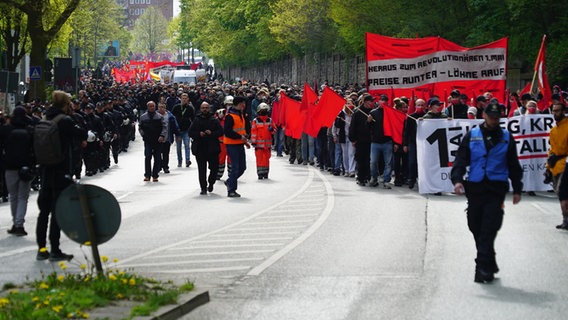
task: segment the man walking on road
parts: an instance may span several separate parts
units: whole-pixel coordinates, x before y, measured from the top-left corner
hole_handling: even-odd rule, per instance
[[[225,118],[224,129],[224,142],[226,146],[228,155],[231,161],[231,171],[228,178],[225,183],[228,191],[228,197],[241,197],[236,191],[237,189],[237,179],[243,174],[246,169],[246,157],[244,148],[245,144],[249,148],[251,147],[248,143],[246,126],[248,122],[246,120],[243,114],[243,111],[246,105],[246,98],[238,96],[233,99],[233,107],[229,111]]]
[[[560,103],[552,105],[552,112],[557,124],[550,130],[550,145],[549,156],[546,165],[547,170],[546,173],[553,182],[553,189],[558,192],[558,186],[565,170],[566,164],[566,157],[568,154],[568,119],[565,115],[565,106]],[[568,211],[562,210],[563,220],[561,224],[556,226],[557,229],[568,229]]]
[[[501,128],[499,122],[501,115],[501,111],[498,104],[492,103],[487,106],[484,111],[484,123],[468,132],[460,144],[451,173],[451,179],[454,186],[454,192],[459,195],[465,193],[468,201],[467,216],[468,226],[476,242],[477,254],[474,282],[487,283],[494,281],[494,274],[499,271],[495,258],[494,241],[503,221],[503,208],[505,197],[509,189],[509,179],[511,180],[513,191],[513,204],[517,204],[521,199],[523,171],[518,160],[515,141],[511,133]],[[467,166],[470,166],[468,180],[464,181]]]
[[[152,177],[154,182],[158,182],[159,173],[161,169],[161,145],[165,140],[168,133],[166,119],[156,111],[156,103],[150,100],[147,104],[147,112],[140,117],[139,131],[143,139],[144,143],[145,166],[144,181],[150,181],[150,176]],[[154,161],[153,168],[151,161],[154,157]]]
[[[219,160],[220,146],[219,137],[223,135],[223,129],[218,119],[216,119],[210,111],[211,108],[208,102],[202,102],[199,113],[192,124],[189,129],[189,136],[193,139],[192,152],[196,158],[198,169],[198,173],[201,190],[201,195],[206,195],[208,191],[212,193],[214,184],[216,180],[219,167]],[[207,178],[207,164],[209,167],[210,173]]]
[[[185,155],[185,164],[187,168],[191,165],[190,156],[190,149],[189,128],[191,124],[195,117],[195,112],[194,108],[190,102],[189,95],[186,93],[181,94],[181,95],[181,104],[175,105],[171,112],[175,117],[179,126],[180,133],[181,139],[176,139],[176,147],[178,162],[178,167],[182,167],[183,155]],[[184,153],[182,156],[182,142],[184,147]]]

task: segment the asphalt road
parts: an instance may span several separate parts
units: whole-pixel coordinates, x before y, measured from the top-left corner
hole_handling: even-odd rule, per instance
[[[407,188],[395,187],[391,190],[357,186],[352,178],[333,176],[312,166],[290,165],[285,158],[272,158],[270,180],[257,180],[252,149],[247,152],[248,169],[239,182],[239,191],[244,197],[236,199],[226,198],[226,188],[220,182],[208,196],[200,196],[195,163],[189,168],[176,168],[175,148],[172,148],[172,173],[160,175],[160,182],[143,182],[143,161],[141,140],[137,140],[108,172],[83,179],[81,183],[98,185],[107,189],[119,200],[122,212],[122,223],[116,237],[100,246],[100,254],[120,260],[117,266],[150,276],[182,282],[188,280],[195,282],[198,288],[210,290],[211,302],[187,315],[184,319],[514,319],[564,319],[567,312],[568,284],[566,277],[568,232],[555,230],[554,226],[561,221],[558,202],[552,193],[538,193],[536,197],[525,196],[516,207],[507,199],[505,222],[496,242],[497,258],[501,271],[493,284],[481,285],[473,282],[475,247],[466,225],[465,198],[449,194],[441,196],[423,195]],[[10,236],[4,231],[10,227],[11,220],[8,203],[0,204],[0,283],[21,282],[58,268],[48,262],[37,262],[34,230],[38,212],[35,192],[30,200],[26,224],[30,236],[19,238]],[[75,271],[91,252],[63,236],[62,249],[77,256],[69,271]]]

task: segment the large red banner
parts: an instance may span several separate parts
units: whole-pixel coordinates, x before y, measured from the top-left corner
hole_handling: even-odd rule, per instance
[[[415,97],[427,99],[433,95],[438,95],[444,102],[452,90],[456,89],[469,96],[491,92],[493,96],[503,102],[505,97],[507,54],[508,39],[504,38],[491,43],[472,48],[466,48],[439,37],[431,37],[411,39],[402,39],[389,37],[376,34],[366,33],[367,79],[367,90],[374,96],[386,94],[391,100],[395,97],[405,96],[410,97],[414,91]]]

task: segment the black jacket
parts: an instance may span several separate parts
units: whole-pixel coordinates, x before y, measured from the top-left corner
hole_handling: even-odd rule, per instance
[[[194,108],[191,104],[185,105],[178,104],[173,107],[171,112],[175,117],[178,123],[180,131],[187,131],[190,127],[195,118],[195,112]]]
[[[223,135],[223,128],[220,123],[219,120],[212,116],[214,115],[210,113],[206,115],[201,114],[194,120],[189,129],[189,135],[193,140],[192,147],[191,145],[192,153],[197,157],[206,157],[213,154],[215,155],[219,154],[221,150],[220,147],[219,137]],[[210,129],[211,133],[202,137],[200,133],[205,131]]]
[[[349,130],[349,140],[356,143],[361,144],[371,144],[371,139],[370,128],[367,121],[367,116],[371,111],[371,109],[367,109],[362,106],[353,113],[351,122]]]
[[[0,127],[0,143],[2,154],[2,161],[4,169],[16,170],[24,166],[31,167],[35,164],[33,157],[33,136],[32,132],[33,128],[28,123],[20,121],[12,121],[12,123]]]
[[[392,137],[384,135],[384,111],[382,107],[371,110],[370,114],[374,120],[369,123],[370,128],[371,142],[374,143],[384,143],[392,141]]]

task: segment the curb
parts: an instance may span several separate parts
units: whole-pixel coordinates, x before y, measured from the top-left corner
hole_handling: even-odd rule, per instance
[[[191,292],[180,296],[179,300],[184,302],[179,303],[176,305],[171,305],[162,307],[153,313],[155,315],[144,317],[136,317],[132,320],[174,320],[179,318],[195,309],[200,306],[204,305],[210,301],[209,292],[207,291],[198,291],[196,292]]]

